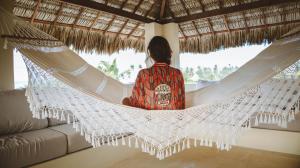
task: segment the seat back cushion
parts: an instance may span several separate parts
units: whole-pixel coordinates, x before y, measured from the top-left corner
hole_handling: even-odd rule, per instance
[[[47,119],[36,119],[32,118],[32,114],[29,108],[29,103],[28,105],[27,99],[25,95],[25,89],[20,90],[2,91],[0,93],[0,135],[4,135],[8,134],[28,131],[40,129],[48,127],[48,123]]]

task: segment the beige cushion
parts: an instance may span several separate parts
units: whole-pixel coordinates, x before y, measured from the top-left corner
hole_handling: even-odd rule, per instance
[[[48,127],[48,123],[47,119],[40,120],[32,118],[32,114],[29,108],[29,105],[25,96],[25,90],[23,89],[21,90],[4,91],[0,92],[0,108],[1,106],[0,115],[0,135],[4,135],[7,134],[27,131],[40,129]]]
[[[58,157],[66,154],[67,150],[67,143],[66,136],[59,132],[49,129],[43,129],[41,130],[37,130],[23,133],[13,134],[8,136],[4,136],[0,137],[0,167],[3,168],[23,167]]]
[[[68,153],[76,152],[76,151],[91,147],[91,144],[86,141],[83,136],[79,135],[81,134],[77,132],[75,132],[75,129],[73,129],[71,124],[64,124],[66,125],[62,125],[51,127],[48,128],[51,129],[61,132],[67,136],[68,146]]]
[[[62,121],[57,119],[52,118],[48,118],[48,125],[49,127],[56,126],[64,124],[68,123],[66,121]]]

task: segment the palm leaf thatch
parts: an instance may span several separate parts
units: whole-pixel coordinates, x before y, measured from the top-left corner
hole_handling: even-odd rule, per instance
[[[300,23],[300,0],[187,0],[164,0],[160,1],[150,0],[96,0],[92,1],[76,0],[16,0],[14,14],[30,22],[40,29],[52,35],[66,44],[79,51],[103,53],[111,53],[128,48],[132,48],[139,52],[143,52],[145,47],[144,41],[145,25],[150,22],[157,22],[162,24],[172,22],[178,23],[179,29],[180,46],[181,52],[205,53],[224,48],[241,46],[247,44],[258,44],[271,42],[287,32]]]

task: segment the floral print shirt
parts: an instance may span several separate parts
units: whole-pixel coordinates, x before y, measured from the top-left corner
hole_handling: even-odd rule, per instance
[[[152,110],[168,110],[185,109],[185,95],[184,80],[181,71],[175,68],[171,67],[167,64],[163,63],[156,63],[151,67],[146,69],[142,69],[139,73],[136,80],[130,99],[130,104],[133,106],[145,109]]]

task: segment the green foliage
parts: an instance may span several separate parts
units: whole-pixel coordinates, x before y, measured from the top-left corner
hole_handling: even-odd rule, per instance
[[[213,68],[207,67],[203,67],[199,66],[195,69],[197,70],[195,72],[194,69],[190,67],[186,67],[183,71],[183,75],[186,83],[196,82],[200,80],[211,81],[215,81],[220,80],[224,78],[228,75],[237,70],[240,67],[235,66],[235,67],[230,65],[223,67],[220,71],[217,65],[216,64]]]
[[[185,82],[190,83],[188,82],[193,82],[193,80],[192,79],[195,73],[194,74],[194,69],[193,68],[185,67],[187,68],[183,71],[183,75]]]
[[[135,69],[135,67],[134,65],[130,65],[130,68],[122,72],[120,72],[118,67],[117,64],[116,59],[114,59],[112,63],[111,63],[107,61],[101,61],[97,67],[97,69],[98,69],[103,72],[107,75],[117,80],[128,78],[130,78],[132,73]],[[141,69],[142,67],[142,65],[139,65],[138,68]]]

